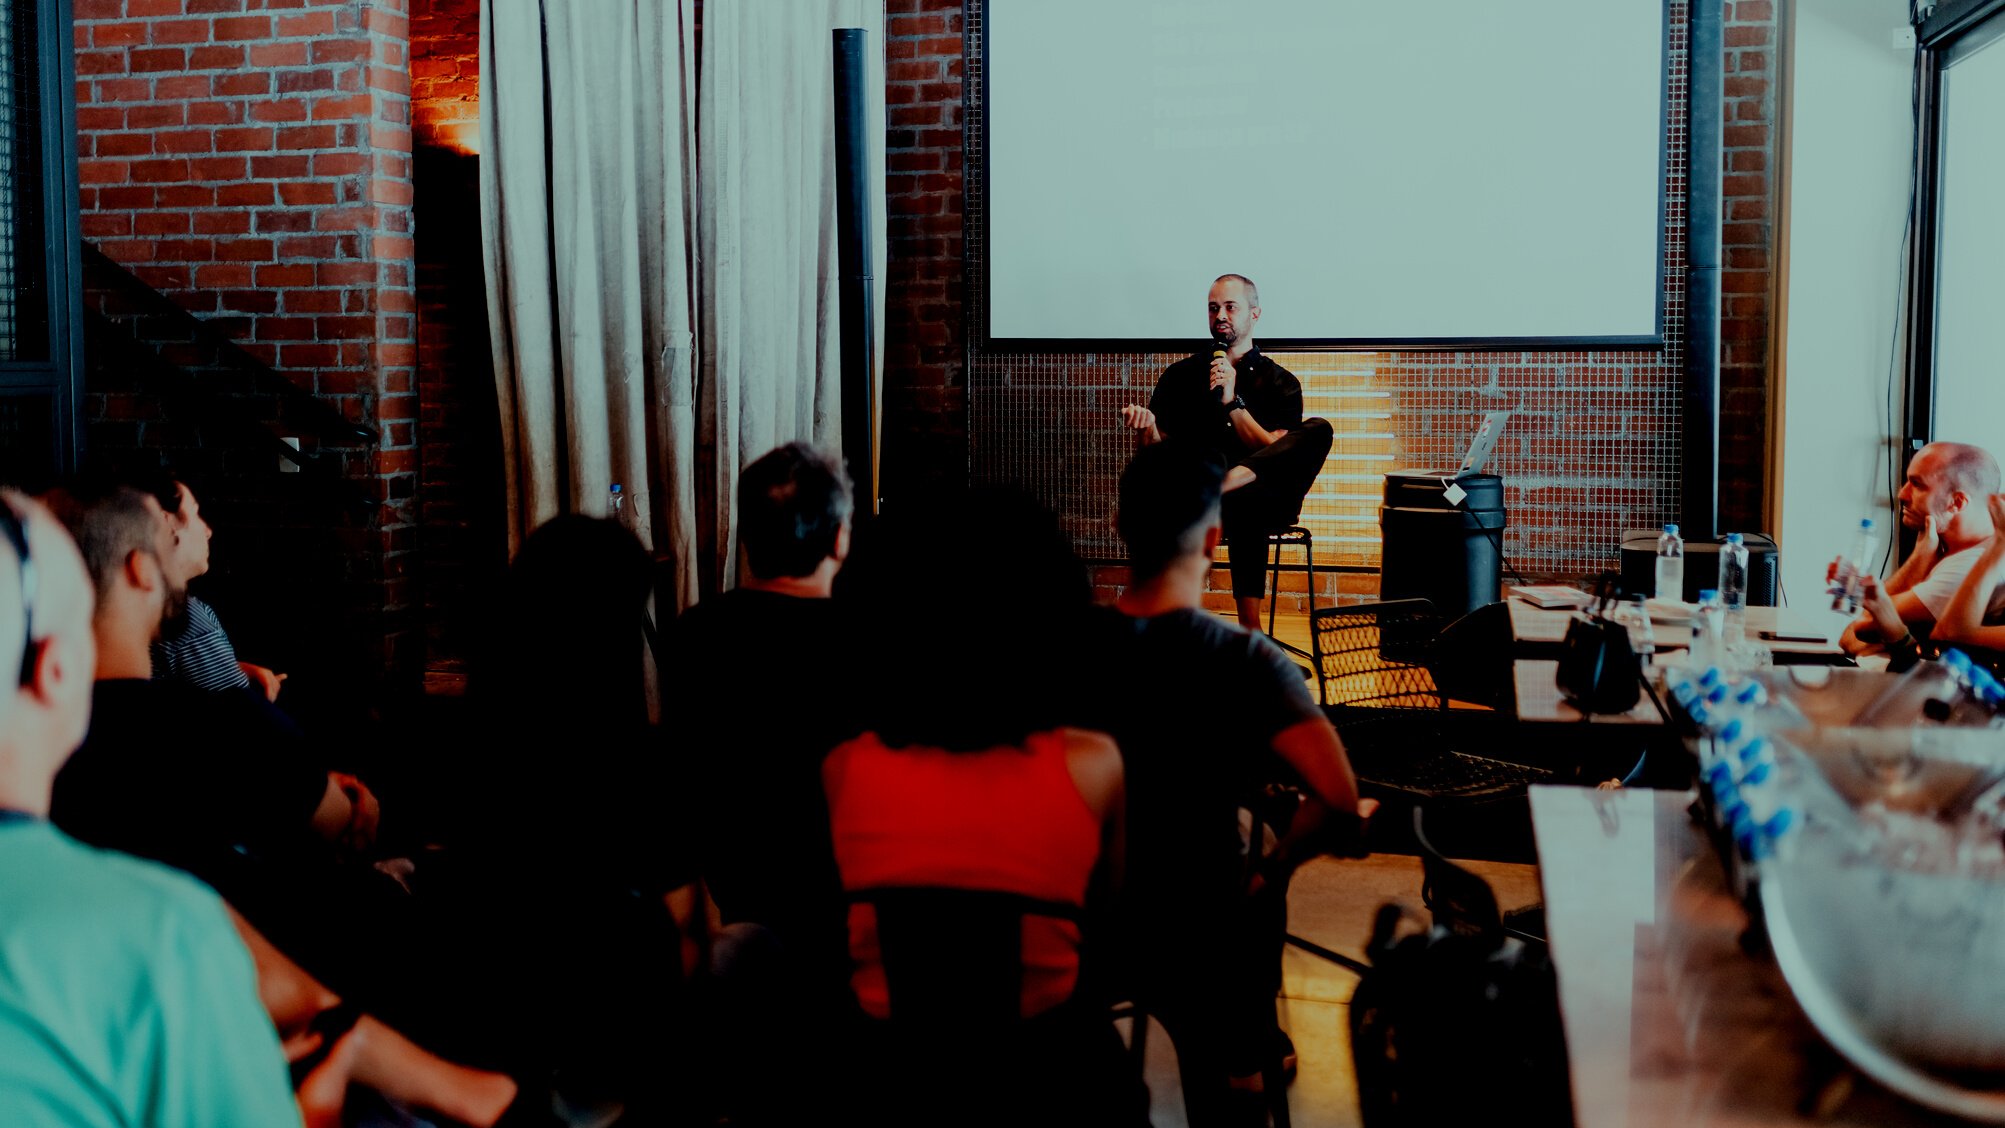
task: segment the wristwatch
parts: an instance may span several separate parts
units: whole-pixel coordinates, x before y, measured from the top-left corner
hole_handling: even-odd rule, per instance
[[[1236,396],[1226,407],[1228,415],[1237,410],[1249,410],[1243,398]]]

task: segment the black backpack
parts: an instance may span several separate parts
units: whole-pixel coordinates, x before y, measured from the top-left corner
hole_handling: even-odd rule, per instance
[[[1363,1124],[1372,1128],[1508,1121],[1514,1124],[1566,1126],[1573,1123],[1564,1037],[1560,1020],[1555,976],[1544,942],[1508,934],[1486,881],[1436,856],[1427,859],[1428,880],[1422,891],[1435,919],[1428,931],[1393,939],[1406,910],[1391,902],[1379,908],[1368,950],[1370,967],[1355,990],[1349,1010],[1352,1046]]]

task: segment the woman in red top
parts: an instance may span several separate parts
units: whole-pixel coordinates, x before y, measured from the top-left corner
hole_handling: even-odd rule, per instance
[[[823,765],[834,854],[849,904],[850,986],[865,1020],[860,1043],[904,1066],[887,1078],[866,1067],[886,1116],[958,1123],[1109,1123],[1123,1083],[1119,1047],[1103,1000],[1079,991],[1082,949],[1092,936],[1087,914],[1118,875],[1124,766],[1110,736],[1064,727],[1075,678],[1076,631],[1089,603],[1084,571],[1051,514],[1019,494],[990,492],[947,508],[955,516],[919,529],[880,528],[874,554],[852,578],[884,622],[916,605],[941,616],[941,629],[923,638],[883,630],[876,643],[864,734],[836,747]],[[998,974],[1011,995],[991,990]]]

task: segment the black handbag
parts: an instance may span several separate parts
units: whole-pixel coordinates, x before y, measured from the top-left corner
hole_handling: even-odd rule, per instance
[[[1585,613],[1570,623],[1561,648],[1556,678],[1558,688],[1569,702],[1584,713],[1623,713],[1634,707],[1640,699],[1641,674],[1626,626],[1607,617],[1607,610],[1613,598],[1612,574],[1605,573],[1598,579],[1594,601]]]

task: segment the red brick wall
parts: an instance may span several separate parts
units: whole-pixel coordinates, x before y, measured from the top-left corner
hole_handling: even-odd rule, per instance
[[[884,490],[891,502],[934,481],[966,478],[972,461],[975,476],[1019,476],[1046,453],[1109,450],[1122,439],[1108,421],[1120,397],[1145,394],[1165,358],[1119,355],[1022,358],[968,354],[966,331],[967,276],[963,128],[966,13],[961,0],[889,0],[887,25],[889,238]],[[1617,531],[1666,520],[1679,486],[1678,402],[1683,351],[1676,317],[1666,317],[1668,345],[1658,353],[1399,353],[1328,363],[1335,370],[1366,362],[1393,392],[1401,456],[1412,464],[1454,459],[1479,413],[1502,405],[1519,408],[1499,457],[1512,480],[1507,557],[1535,576],[1577,576],[1612,564]],[[1771,0],[1728,0],[1725,183],[1728,200],[1722,503],[1727,527],[1759,528],[1765,435],[1775,14]],[[1039,484],[1090,556],[1119,556],[1107,523],[1119,457],[1076,461]],[[999,408],[983,409],[981,396],[1036,381],[1054,363],[1065,371],[1051,390],[1082,397],[1066,414],[1030,413],[1013,419],[1008,391],[997,392]],[[1683,296],[1682,199],[1671,196],[1665,308],[1676,309]],[[1375,588],[1354,574],[1326,580],[1323,597],[1366,598]],[[1034,428],[1036,449],[985,455],[984,449],[1013,444]],[[1682,14],[1674,27],[1673,51],[1684,50]],[[1119,570],[1108,570],[1101,582],[1119,583]]]
[[[280,376],[381,436],[375,445],[338,441],[313,452],[362,499],[341,542],[352,555],[347,599],[374,664],[407,668],[413,658],[410,622],[417,428],[408,35],[405,0],[75,0],[81,226],[86,242],[229,346],[252,374],[237,385],[198,373],[194,385],[209,400],[187,417],[131,423],[118,372],[99,372],[87,401],[93,446],[101,452],[124,443],[181,449],[176,464],[204,462],[202,427],[218,412],[274,420],[262,377]],[[245,509],[239,539],[304,521],[277,492],[265,510]],[[214,473],[276,474],[275,460],[261,452],[240,467],[210,463]],[[106,297],[98,312],[118,320]]]
[[[888,0],[886,21],[887,127],[886,171],[888,266],[881,478],[888,506],[898,507],[900,499],[967,482],[969,473],[968,397],[964,321],[963,145],[962,136],[963,15],[960,0]]]
[[[472,153],[478,148],[479,0],[414,0],[411,16],[411,93],[414,140],[417,148],[437,148]]]
[[[1771,312],[1775,147],[1775,91],[1777,36],[1774,0],[1735,0],[1725,5],[1723,224],[1720,511],[1723,529],[1772,529],[1772,516],[1763,514],[1767,456],[1767,426]]]
[[[428,670],[458,669],[471,646],[472,621],[507,562],[504,485],[499,444],[500,427],[486,311],[478,185],[479,0],[416,0],[412,14],[412,115],[418,173],[416,220],[421,547]]]

